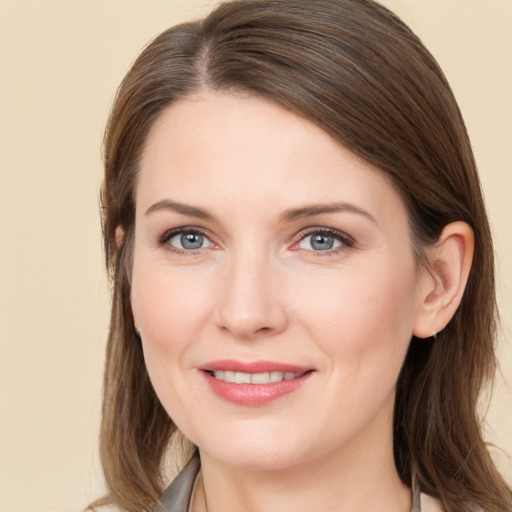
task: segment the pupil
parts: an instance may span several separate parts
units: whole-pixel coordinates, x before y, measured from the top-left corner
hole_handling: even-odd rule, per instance
[[[319,234],[312,237],[312,240],[311,244],[314,250],[327,250],[332,248],[334,243],[333,237],[325,235]]]
[[[201,247],[203,242],[203,235],[196,233],[186,233],[181,235],[181,243],[184,249],[197,249]]]

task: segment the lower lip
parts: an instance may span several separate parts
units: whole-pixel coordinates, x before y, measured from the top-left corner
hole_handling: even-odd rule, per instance
[[[210,374],[202,371],[210,388],[216,395],[228,401],[239,405],[255,407],[265,405],[300,388],[312,375],[312,371],[307,372],[301,376],[293,379],[265,384],[240,384],[232,383],[217,379]]]

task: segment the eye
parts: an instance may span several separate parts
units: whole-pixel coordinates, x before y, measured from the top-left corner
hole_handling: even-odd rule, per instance
[[[298,249],[319,252],[334,252],[353,245],[353,241],[347,236],[335,230],[318,230],[305,234],[296,246]]]
[[[171,247],[180,251],[193,251],[211,247],[213,244],[204,234],[198,231],[190,230],[182,230],[178,231],[174,230],[174,231],[163,236],[159,243],[163,244],[169,244]]]

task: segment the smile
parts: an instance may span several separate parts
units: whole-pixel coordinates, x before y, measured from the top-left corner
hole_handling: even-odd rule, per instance
[[[213,393],[225,401],[241,406],[253,407],[266,405],[284,396],[298,391],[316,373],[314,369],[291,364],[266,361],[244,362],[229,360],[206,363],[201,369],[201,373],[206,380],[207,385]]]
[[[243,384],[267,384],[279,382],[285,380],[290,380],[298,378],[305,374],[307,372],[286,372],[274,371],[259,373],[253,373],[237,372],[226,370],[217,370],[212,372],[214,377],[219,380],[230,383]]]

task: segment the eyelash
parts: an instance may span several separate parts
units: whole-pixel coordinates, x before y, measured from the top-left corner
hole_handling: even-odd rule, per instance
[[[309,236],[316,235],[322,235],[331,237],[340,242],[341,246],[331,249],[322,251],[308,250],[307,251],[318,257],[327,256],[332,256],[340,253],[354,246],[355,242],[353,238],[342,232],[332,228],[310,228],[306,231],[300,233],[298,241],[294,243],[292,247],[296,247]],[[295,250],[300,250],[300,248],[296,248]]]
[[[302,250],[297,246],[309,236],[316,235],[322,235],[331,237],[342,244],[338,247],[322,251],[306,250],[316,256],[332,256],[344,251],[354,246],[355,242],[353,238],[342,232],[331,228],[310,228],[306,231],[301,232],[298,236],[298,240],[291,245],[291,250]],[[167,250],[177,254],[190,255],[196,254],[202,249],[191,250],[187,250],[172,246],[168,242],[175,236],[189,233],[196,234],[200,234],[209,240],[212,244],[216,245],[211,236],[202,229],[194,227],[188,227],[184,228],[175,228],[165,232],[158,238],[158,247],[162,247],[168,245]]]
[[[203,236],[211,242],[211,243],[217,245],[212,241],[212,237],[203,230],[204,229],[193,227],[188,227],[184,228],[175,228],[165,232],[159,237],[158,243],[158,247],[164,247],[167,243],[168,247],[165,248],[172,252],[177,254],[190,255],[196,254],[201,249],[191,250],[187,250],[172,246],[168,243],[172,238],[178,235],[189,234],[199,234]]]

